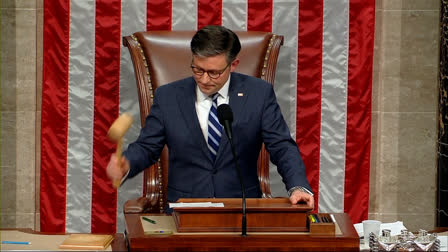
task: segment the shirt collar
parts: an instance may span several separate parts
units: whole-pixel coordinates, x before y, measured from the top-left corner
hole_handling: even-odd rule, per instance
[[[230,83],[230,79],[231,72],[229,76],[229,77],[225,84],[223,86],[218,92],[221,97],[227,98],[228,96],[229,87]],[[196,86],[196,93],[197,101],[200,102],[205,100],[209,98],[209,96],[205,94],[201,91],[197,85]]]

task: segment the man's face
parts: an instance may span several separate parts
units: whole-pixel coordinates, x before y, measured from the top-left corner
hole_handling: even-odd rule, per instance
[[[192,64],[193,76],[199,88],[203,93],[207,95],[211,95],[219,91],[224,85],[228,79],[231,71],[232,73],[240,61],[237,59],[230,64],[227,63],[225,54],[219,54],[219,55],[208,57],[201,57],[193,55]]]

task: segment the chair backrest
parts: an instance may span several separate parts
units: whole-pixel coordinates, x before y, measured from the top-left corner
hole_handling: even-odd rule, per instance
[[[123,43],[129,50],[134,68],[138,90],[141,122],[143,127],[153,101],[153,92],[157,87],[192,75],[190,65],[192,57],[190,43],[195,31],[150,31],[146,32],[137,32],[132,35],[123,38]],[[277,60],[280,48],[283,43],[283,37],[271,33],[261,32],[236,32],[240,40],[242,48],[239,54],[240,63],[235,71],[263,79],[272,84],[274,83]],[[163,212],[166,204],[166,194],[168,175],[168,153],[165,147],[159,160],[151,169],[145,169],[144,196],[150,199],[152,207],[149,212]],[[269,157],[263,145],[258,162],[258,174],[263,197],[271,197],[269,178]]]

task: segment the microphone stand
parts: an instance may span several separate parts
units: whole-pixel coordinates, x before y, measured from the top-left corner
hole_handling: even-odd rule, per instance
[[[245,189],[241,172],[236,156],[235,148],[233,142],[233,140],[230,136],[229,139],[231,146],[232,153],[234,157],[235,163],[235,167],[236,167],[240,182],[242,193],[242,236],[245,237],[247,236],[247,230],[246,211],[246,204]]]
[[[235,162],[235,166],[237,171],[240,182],[242,194],[242,237],[246,237],[247,235],[246,230],[247,232],[246,209],[246,200],[245,191],[242,174],[238,164],[236,153],[233,141],[231,124],[233,120],[233,114],[231,109],[229,105],[225,104],[221,104],[217,109],[219,122],[223,125],[227,136],[230,143],[233,156]]]

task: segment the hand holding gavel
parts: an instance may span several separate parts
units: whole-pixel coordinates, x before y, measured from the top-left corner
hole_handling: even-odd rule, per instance
[[[121,169],[122,150],[122,146],[123,138],[125,134],[132,124],[133,120],[132,116],[127,113],[123,113],[125,114],[120,115],[111,126],[108,132],[108,138],[113,141],[117,143],[116,152],[117,163],[118,169]],[[114,180],[113,183],[114,188],[118,188],[120,186],[121,182],[120,180]]]

